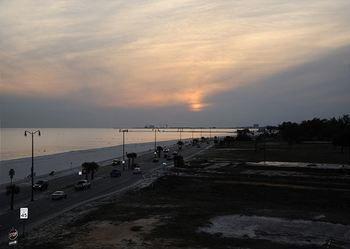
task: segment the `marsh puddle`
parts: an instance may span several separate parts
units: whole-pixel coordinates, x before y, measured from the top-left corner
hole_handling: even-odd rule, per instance
[[[328,240],[332,239],[337,244],[344,246],[344,248],[350,248],[350,226],[348,225],[336,224],[325,222],[305,220],[290,220],[281,218],[258,216],[251,216],[231,215],[229,216],[221,216],[210,219],[211,225],[199,228],[198,232],[203,232],[211,234],[220,234],[224,237],[259,239],[265,239],[273,242],[290,244],[295,245],[324,245]]]

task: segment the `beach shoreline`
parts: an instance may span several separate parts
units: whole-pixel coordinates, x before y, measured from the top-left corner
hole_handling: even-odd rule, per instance
[[[107,147],[83,150],[77,150],[41,156],[34,157],[35,177],[38,178],[48,175],[50,172],[55,171],[55,175],[63,176],[63,175],[75,172],[77,168],[80,168],[82,163],[88,161],[95,161],[101,163],[113,159],[122,157],[122,145],[121,145]],[[0,186],[10,183],[8,172],[11,168],[15,169],[16,173],[13,179],[13,182],[18,183],[24,183],[29,181],[30,177],[31,161],[31,157],[27,157],[23,158],[13,159],[0,161]],[[154,149],[154,142],[146,142],[144,143],[139,143],[125,144],[125,152],[131,152],[142,153]],[[168,140],[166,141],[158,141],[156,145],[167,146],[173,145],[177,140]]]

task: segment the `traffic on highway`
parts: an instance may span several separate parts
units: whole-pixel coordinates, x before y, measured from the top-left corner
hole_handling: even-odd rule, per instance
[[[125,191],[141,183],[147,178],[153,176],[155,171],[164,173],[169,167],[173,166],[173,160],[178,154],[185,158],[192,157],[208,146],[207,144],[201,148],[187,143],[179,149],[179,145],[175,145],[156,152],[150,151],[127,161],[116,158],[100,162],[95,170],[87,170],[83,167],[72,174],[50,179],[38,179],[33,186],[34,192],[34,201],[30,201],[31,190],[30,183],[25,183],[21,184],[21,191],[15,196],[14,205],[14,210],[10,210],[10,198],[6,191],[0,193],[0,242],[6,240],[8,236],[8,232],[13,228],[20,229],[25,222],[27,232],[37,225],[78,206],[103,197]],[[22,221],[19,216],[19,212],[22,207],[28,208],[28,219]]]

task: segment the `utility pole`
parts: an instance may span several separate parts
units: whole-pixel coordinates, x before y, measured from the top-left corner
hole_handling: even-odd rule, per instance
[[[125,133],[128,132],[128,129],[118,129],[120,130],[118,131],[123,133],[123,142],[122,149],[123,153],[122,158],[123,162],[125,162]]]
[[[40,130],[32,131],[28,131],[26,130],[24,134],[26,137],[28,133],[29,135],[30,133],[32,140],[32,158],[31,175],[31,201],[34,201],[34,191],[33,187],[34,183],[34,135],[37,134],[39,135],[37,136],[41,136],[41,134]]]

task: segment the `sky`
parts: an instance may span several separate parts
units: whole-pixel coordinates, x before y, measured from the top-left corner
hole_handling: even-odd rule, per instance
[[[0,124],[4,127],[107,127],[140,126],[147,124],[182,126],[247,126],[256,123],[264,125],[277,124],[283,121],[298,121],[315,117],[326,118],[350,113],[350,0],[215,0],[131,0],[127,1],[93,0],[0,0]]]

